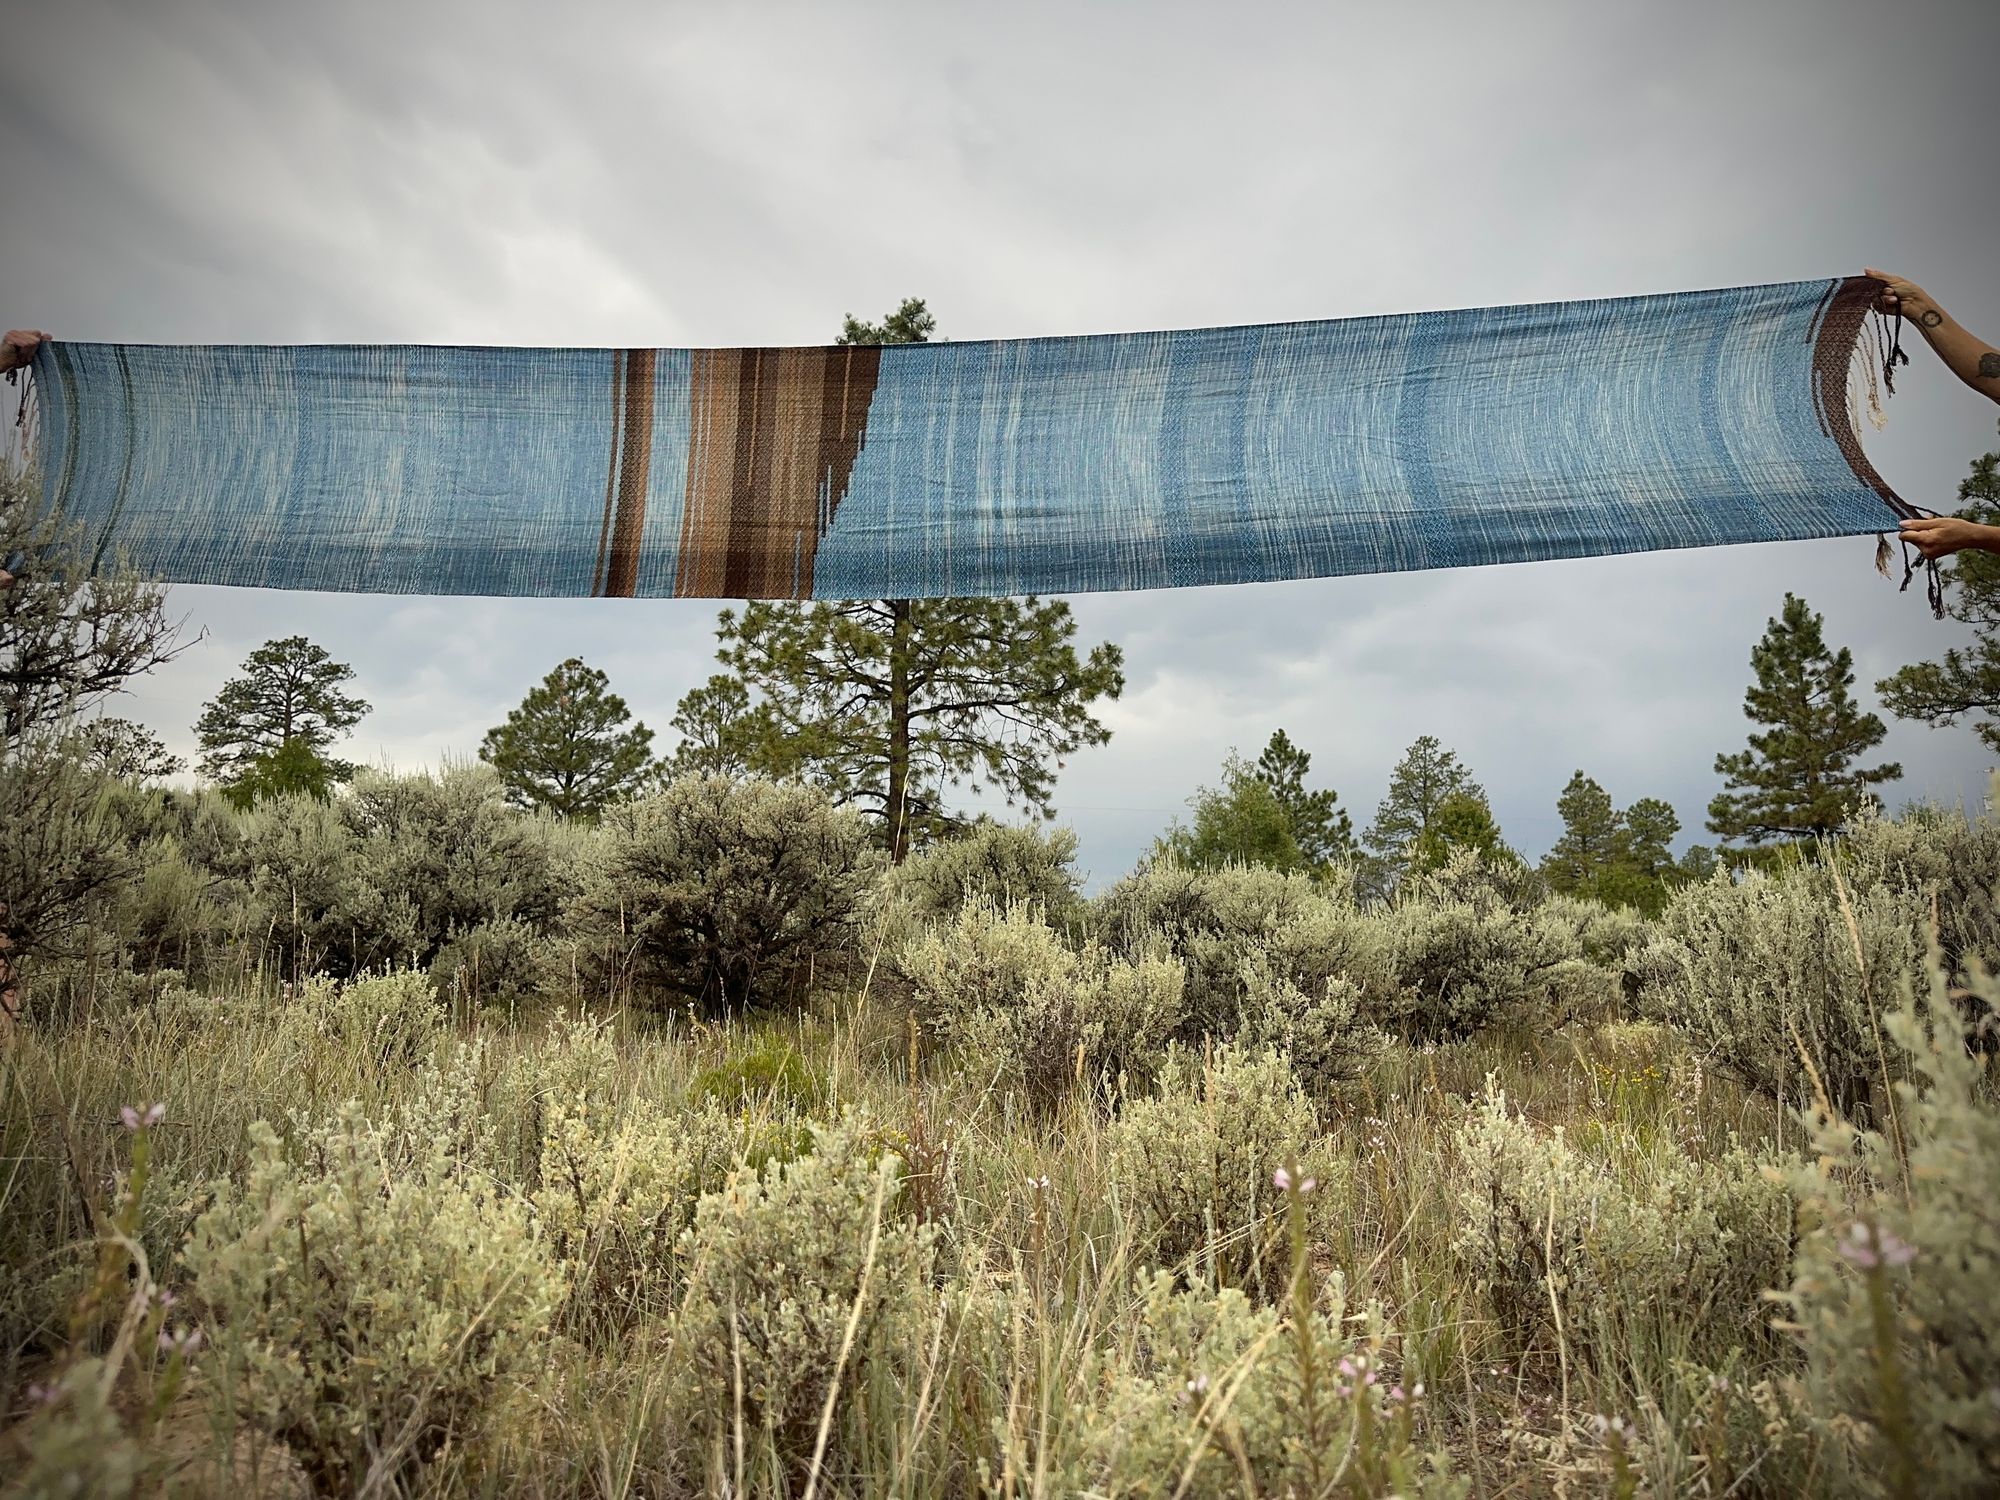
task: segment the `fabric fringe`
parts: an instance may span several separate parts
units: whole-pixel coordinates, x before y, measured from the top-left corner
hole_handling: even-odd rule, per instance
[[[1865,407],[1876,430],[1886,428],[1885,398],[1894,395],[1896,366],[1909,364],[1909,357],[1901,346],[1902,314],[1888,315],[1874,309],[1868,319],[1871,342],[1857,343],[1850,379],[1850,410],[1852,426],[1858,441],[1861,430],[1853,399],[1857,382],[1865,385]],[[1946,619],[1943,576],[1936,559],[1926,558],[1899,533],[1896,538],[1903,553],[1903,573],[1898,592],[1905,592],[1919,568],[1924,572],[1927,601],[1934,619]],[[1883,497],[1900,520],[1937,517],[1938,513],[1889,494]],[[1885,577],[1893,577],[1888,533],[1878,533],[1874,567]],[[1858,372],[1860,383],[1852,378]]]

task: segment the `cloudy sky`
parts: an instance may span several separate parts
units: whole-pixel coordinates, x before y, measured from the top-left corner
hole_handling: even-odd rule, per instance
[[[9,67],[0,95],[0,319],[79,339],[140,342],[427,342],[632,346],[816,343],[912,294],[927,297],[946,337],[1005,337],[1289,320],[1782,281],[1886,266],[1922,283],[1966,325],[2000,337],[1991,61],[2000,54],[2000,8],[1974,0],[1863,6],[1843,0],[1340,4],[571,4],[6,1]],[[1802,593],[1855,655],[1860,686],[1966,638],[1872,572],[1870,538],[1224,589],[1076,597],[1079,640],[1124,646],[1129,688],[1105,713],[1112,742],[1072,759],[1056,798],[1096,882],[1124,870],[1234,745],[1250,755],[1282,724],[1364,823],[1405,745],[1428,732],[1456,748],[1485,785],[1511,842],[1535,856],[1556,836],[1555,795],[1579,766],[1625,801],[1663,795],[1698,833],[1718,751],[1741,747],[1749,649],[1787,590]],[[186,754],[199,706],[262,640],[302,632],[353,664],[373,711],[346,753],[409,768],[463,756],[556,661],[581,654],[657,729],[712,666],[714,607],[690,601],[442,601],[187,588],[173,602],[207,637],[122,704]],[[1904,496],[1945,509],[2000,412],[1950,379],[1919,345],[1871,452]],[[1891,796],[1979,805],[1990,760],[1970,732],[1894,724],[1883,752],[1906,768]]]

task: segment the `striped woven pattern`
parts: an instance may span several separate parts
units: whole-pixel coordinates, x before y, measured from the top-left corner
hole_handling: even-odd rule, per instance
[[[85,525],[100,552],[172,582],[379,593],[867,598],[1067,593],[1249,582],[1875,532],[1893,525],[1896,499],[1862,455],[1849,407],[1849,377],[1876,282],[1853,278],[1622,299],[1188,331],[901,346],[686,351],[405,346],[159,346],[52,342],[34,364],[39,458],[54,505]]]

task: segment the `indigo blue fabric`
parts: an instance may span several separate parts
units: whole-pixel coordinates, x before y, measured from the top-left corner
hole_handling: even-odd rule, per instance
[[[1203,330],[851,349],[702,351],[437,347],[45,345],[33,369],[41,464],[53,503],[84,525],[101,553],[173,582],[384,593],[869,598],[1066,593],[1246,582],[1865,533],[1893,527],[1897,500],[1862,456],[1848,404],[1848,373],[1875,282],[1852,278],[1635,298]]]

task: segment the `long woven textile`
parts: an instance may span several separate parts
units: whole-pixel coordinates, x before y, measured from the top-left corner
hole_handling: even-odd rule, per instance
[[[39,457],[54,504],[85,525],[98,552],[173,582],[420,594],[875,598],[1066,593],[1250,582],[1876,532],[1893,526],[1898,501],[1861,454],[1848,382],[1876,282],[1851,278],[1635,298],[1203,330],[900,346],[685,351],[382,346],[45,345],[34,366]]]

